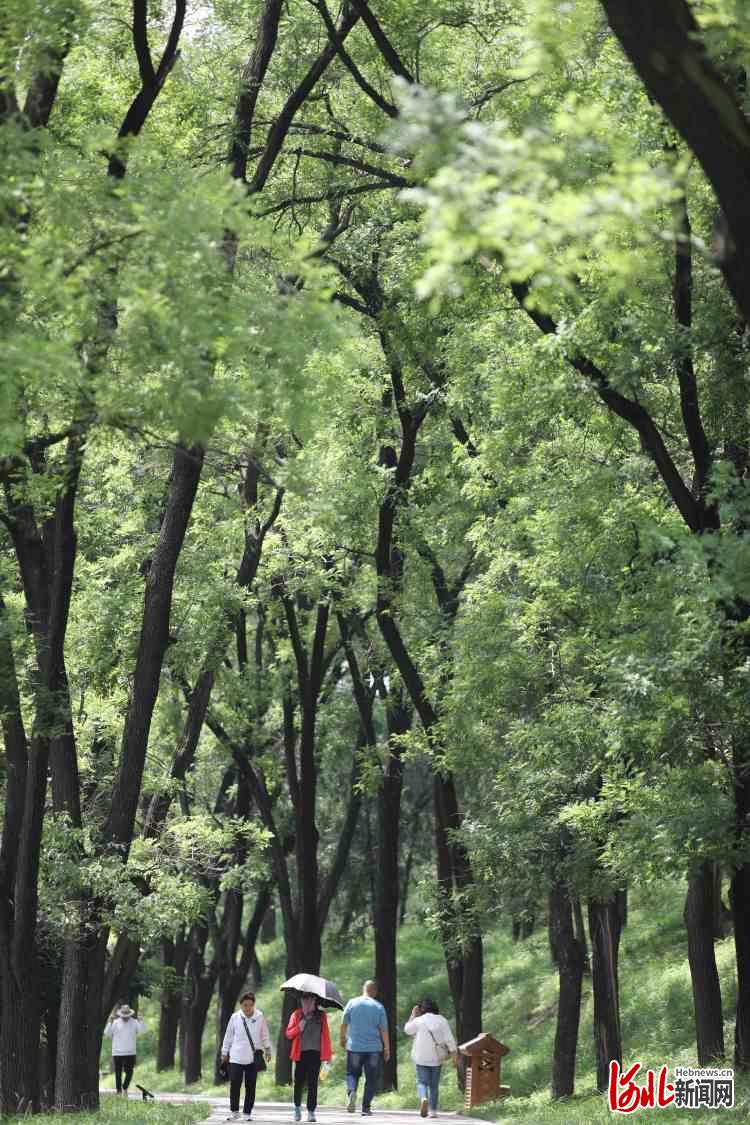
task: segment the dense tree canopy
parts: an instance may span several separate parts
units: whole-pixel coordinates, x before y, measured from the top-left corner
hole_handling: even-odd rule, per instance
[[[686,917],[700,1061],[725,1054],[713,941],[726,876],[737,952],[736,1065],[750,1067],[750,553],[748,321],[750,314],[750,17],[740,0],[451,2],[258,0],[93,5],[12,0],[0,16],[0,484],[0,704],[4,817],[0,855],[0,1102],[4,1111],[96,1104],[103,1018],[148,970],[163,987],[160,1061],[173,1066],[179,1017],[188,1082],[200,1076],[200,1042],[215,986],[227,1014],[252,968],[262,919],[276,903],[289,972],[320,969],[322,935],[375,925],[375,965],[396,1030],[396,925],[413,908],[441,934],[460,1038],[481,1030],[484,926],[494,914],[523,929],[546,916],[561,988],[552,1094],[572,1093],[588,912],[601,1085],[611,1058],[621,1059],[616,952],[627,887],[675,875],[687,881]]]

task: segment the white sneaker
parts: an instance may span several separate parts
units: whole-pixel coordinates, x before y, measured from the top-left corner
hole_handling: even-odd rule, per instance
[[[429,1116],[434,1119],[434,1118],[438,1118],[438,1112],[436,1111],[430,1111]]]
[[[237,1121],[241,1118],[238,1110],[237,1112],[230,1112],[228,1116],[224,1119],[227,1121]]]
[[[308,1123],[312,1122],[316,1122],[316,1115],[314,1111],[308,1111],[307,1119]]]
[[[245,1114],[243,1115],[243,1119],[245,1122],[249,1122],[253,1121],[253,1117],[251,1112],[250,1114]]]

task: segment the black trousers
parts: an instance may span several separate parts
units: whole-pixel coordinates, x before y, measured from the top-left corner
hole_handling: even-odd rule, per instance
[[[241,1064],[230,1062],[229,1066],[230,1084],[230,1108],[232,1112],[239,1112],[240,1093],[244,1077],[245,1087],[243,1110],[244,1114],[249,1115],[252,1111],[255,1099],[257,1076],[257,1070],[254,1064]]]
[[[113,1056],[115,1072],[116,1089],[119,1093],[122,1090],[127,1090],[130,1084],[136,1062],[136,1055],[129,1055],[127,1056]],[[123,1079],[123,1071],[124,1073],[124,1082]]]
[[[307,1084],[307,1109],[312,1112],[316,1109],[317,1103],[319,1073],[321,1065],[321,1056],[320,1051],[312,1050],[302,1050],[300,1060],[295,1064],[294,1079],[294,1105],[300,1108],[303,1089]]]

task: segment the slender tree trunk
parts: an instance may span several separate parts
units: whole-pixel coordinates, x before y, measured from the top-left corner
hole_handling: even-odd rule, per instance
[[[580,932],[576,932],[573,909],[567,889],[564,884],[557,882],[551,889],[549,899],[549,936],[553,959],[558,968],[559,980],[559,997],[552,1069],[552,1099],[573,1096],[575,1081],[575,1064],[579,1031],[582,981],[586,958],[585,940]]]
[[[715,888],[713,865],[705,862],[689,879],[683,915],[687,932],[689,961],[693,995],[698,1061],[701,1066],[708,1065],[724,1055],[723,1017],[721,991],[714,946]]]
[[[622,1052],[619,1005],[618,961],[621,915],[617,894],[602,902],[590,901],[588,906],[589,924],[592,953],[592,978],[594,1002],[594,1034],[597,1062],[597,1088],[603,1092],[608,1086],[610,1061],[617,1060],[622,1067]]]
[[[161,1071],[174,1069],[178,1031],[184,986],[184,974],[187,955],[187,944],[183,928],[174,939],[162,939],[162,964],[165,969],[170,971],[170,976],[163,986],[160,1001],[160,1018],[158,1040],[156,1070]]]
[[[285,1034],[285,1030],[292,1013],[296,1006],[296,1001],[293,995],[287,992],[283,994],[281,1021],[279,1031],[275,1063],[275,1084],[280,1085],[289,1085],[292,1080],[292,1064],[290,1058],[291,1045]],[[287,976],[294,974],[288,963],[286,967]]]
[[[750,1069],[750,864],[744,863],[735,868],[731,882],[731,905],[733,918],[737,976],[737,997],[734,1062],[737,1068],[743,1070]],[[738,838],[743,839],[747,836],[750,823],[750,771],[742,762],[735,765],[735,812]]]
[[[375,975],[379,986],[379,997],[387,1012],[390,1038],[390,1059],[383,1065],[382,1091],[398,1090],[397,1059],[398,1020],[397,1015],[397,954],[396,941],[398,924],[399,890],[400,813],[403,784],[402,749],[397,739],[410,728],[410,714],[401,701],[391,697],[388,702],[389,749],[387,762],[377,797],[377,814],[378,836],[376,884],[374,911]]]
[[[208,982],[202,982],[197,997],[191,999],[185,1006],[183,1010],[183,1018],[185,1022],[184,1058],[184,1077],[185,1085],[189,1085],[200,1081],[202,1077],[202,1044],[213,987],[214,981],[211,981],[209,990]]]
[[[271,905],[265,915],[262,923],[260,935],[260,943],[267,944],[274,941],[277,935],[276,918],[276,913],[274,905]]]
[[[209,966],[205,966],[205,952],[208,939],[208,927],[202,923],[192,925],[187,963],[185,998],[182,1006],[181,1019],[184,1030],[183,1063],[185,1084],[189,1085],[200,1080],[202,1076],[202,1042],[209,1007],[217,979],[217,960],[215,954]]]

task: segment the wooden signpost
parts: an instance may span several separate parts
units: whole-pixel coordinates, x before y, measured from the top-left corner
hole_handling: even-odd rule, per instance
[[[459,1046],[459,1050],[468,1060],[466,1071],[465,1108],[467,1109],[503,1098],[510,1093],[510,1087],[501,1085],[501,1060],[511,1049],[488,1033],[482,1033],[478,1036]]]

